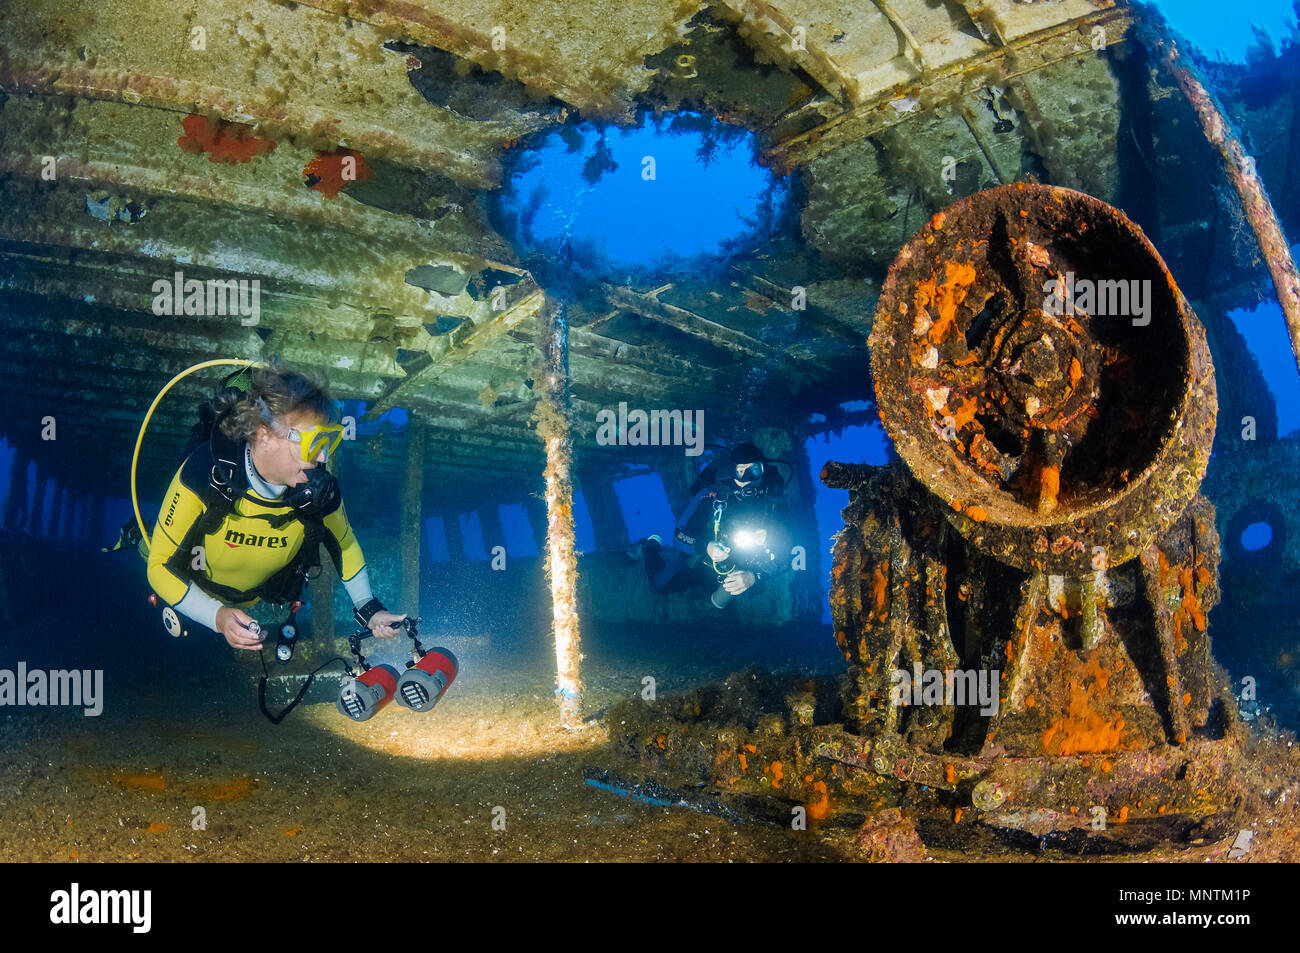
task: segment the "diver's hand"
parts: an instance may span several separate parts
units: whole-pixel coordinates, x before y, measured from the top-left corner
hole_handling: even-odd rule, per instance
[[[263,644],[264,634],[253,634],[246,627],[255,620],[239,609],[224,607],[217,611],[215,620],[219,631],[232,648],[247,650],[260,650]]]
[[[756,578],[753,572],[741,570],[733,570],[724,577],[722,584],[725,590],[732,595],[741,594],[754,585]]]
[[[368,623],[368,627],[375,636],[387,638],[394,637],[398,632],[397,624],[407,618],[407,614],[398,615],[387,611],[379,611],[374,614]]]
[[[707,544],[706,551],[710,558],[715,562],[721,562],[727,559],[730,553],[730,548],[722,544],[712,541]]]

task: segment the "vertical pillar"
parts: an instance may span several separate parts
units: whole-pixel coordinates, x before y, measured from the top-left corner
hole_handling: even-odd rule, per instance
[[[403,494],[401,518],[402,610],[414,617],[419,615],[421,537],[423,532],[422,506],[426,429],[423,421],[411,412],[407,424],[408,448],[407,468]]]
[[[697,458],[673,455],[665,458],[658,470],[670,508],[675,516],[682,512],[692,495],[688,491],[695,478],[694,462]]]
[[[583,483],[584,497],[592,524],[597,549],[608,551],[624,551],[630,544],[625,520],[612,482],[610,470],[605,469],[592,474]]]
[[[98,494],[91,494],[88,499],[88,537],[90,545],[96,549],[103,543],[104,529],[104,497]],[[38,518],[43,509],[43,505],[37,507],[37,514]]]
[[[44,536],[45,532],[44,514],[46,486],[50,481],[47,474],[43,474],[39,466],[37,472],[32,517],[29,524],[33,535]]]
[[[444,511],[440,514],[444,525],[444,532],[448,553],[448,558],[451,563],[464,563],[467,559],[464,540],[459,521],[459,512],[455,509]]]
[[[8,495],[5,502],[4,515],[4,527],[16,531],[20,531],[27,515],[27,497],[28,491],[27,478],[28,458],[22,447],[15,448],[11,469]]]
[[[76,523],[76,493],[69,487],[64,488],[65,500],[63,508],[63,529],[61,533],[62,541],[71,542],[75,539]]]
[[[61,522],[63,514],[62,505],[64,489],[58,482],[54,480],[53,496],[49,526],[50,535],[61,540]]]
[[[568,328],[565,307],[559,299],[548,294],[539,314],[545,372],[538,405],[538,432],[544,441],[546,450],[545,497],[547,509],[546,566],[553,603],[553,626],[557,666],[557,697],[562,727],[579,728],[583,687],[580,678],[580,640],[576,601],[576,561],[574,535],[572,470],[572,430],[569,383]]]
[[[523,506],[535,539],[538,543],[540,549],[544,550],[549,533],[549,518],[545,499],[539,499],[534,495],[530,494],[521,501]]]
[[[84,539],[85,509],[85,492],[78,492],[73,496],[72,507],[73,518],[69,534],[69,542],[79,543]]]
[[[310,601],[313,640],[319,652],[332,651],[331,647],[336,637],[334,586],[337,575],[332,560],[325,556],[321,561],[320,573],[308,582],[308,597]]]
[[[311,611],[313,654],[324,654],[339,651],[334,643],[336,639],[335,582],[340,578],[332,560],[323,550],[320,554],[320,570],[316,577],[308,580],[306,595]],[[331,454],[325,467],[338,478],[346,454]]]
[[[490,561],[492,554],[492,550],[496,545],[505,546],[504,529],[500,517],[499,507],[494,501],[484,501],[477,510],[480,522],[485,550]]]

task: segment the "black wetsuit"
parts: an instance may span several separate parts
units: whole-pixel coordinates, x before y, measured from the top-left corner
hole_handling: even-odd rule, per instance
[[[707,467],[693,489],[699,488],[677,521],[671,548],[660,547],[652,540],[644,542],[646,569],[652,590],[658,593],[669,593],[699,586],[717,587],[721,579],[707,554],[707,544],[716,541],[731,548],[731,556],[717,567],[722,570],[738,569],[752,571],[758,579],[779,574],[789,569],[791,551],[786,509],[779,499],[784,483],[773,471],[767,471],[757,488],[742,489],[732,480],[711,483],[705,482],[712,474]],[[744,547],[737,544],[737,533],[742,530],[765,531],[766,537],[762,543]],[[716,540],[714,526],[715,508],[722,505]]]

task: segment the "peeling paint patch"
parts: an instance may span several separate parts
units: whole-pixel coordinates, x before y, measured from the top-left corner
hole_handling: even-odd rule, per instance
[[[307,187],[319,192],[327,198],[336,199],[341,191],[352,183],[370,180],[374,176],[362,154],[353,150],[342,148],[330,153],[318,153],[303,170]]]
[[[253,136],[254,128],[250,125],[197,115],[189,115],[182,120],[184,135],[178,138],[177,143],[183,151],[198,155],[206,154],[210,162],[234,165],[249,161],[258,156],[274,150],[277,144],[272,140]]]

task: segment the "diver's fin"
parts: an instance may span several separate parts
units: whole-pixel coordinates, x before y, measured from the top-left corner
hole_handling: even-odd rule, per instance
[[[138,548],[142,538],[139,528],[133,517],[124,523],[114,544],[108,547],[101,547],[101,553],[113,552],[129,548],[134,549]]]

